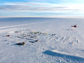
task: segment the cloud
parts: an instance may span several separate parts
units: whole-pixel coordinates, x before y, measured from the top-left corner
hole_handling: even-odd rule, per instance
[[[45,2],[40,2],[43,1],[44,1],[44,0],[41,0],[41,1],[39,0],[39,1],[37,0],[33,1],[33,0],[30,1],[32,2],[4,2],[0,3],[0,15],[3,16],[9,16],[7,15],[12,16],[24,16],[22,15],[27,16],[43,16],[41,15],[46,16],[47,16],[51,15],[49,16],[53,15],[51,16],[56,15],[80,15],[78,14],[83,15],[84,15],[84,6],[83,8],[84,4],[77,3],[65,3],[67,2],[71,2],[68,0],[52,0],[54,1],[50,0],[48,3],[48,0],[46,0],[45,1]],[[38,1],[39,2],[35,2],[37,1]],[[72,0],[70,1],[72,2]],[[76,0],[73,0],[74,1]],[[59,4],[60,3],[62,4]]]
[[[47,2],[50,3],[48,2],[53,3],[84,3],[84,0],[24,0],[26,1],[30,2],[28,1],[33,2]]]
[[[54,10],[60,10],[65,8],[67,7],[32,7],[28,6],[16,5],[7,5],[3,6],[0,6],[0,10],[6,10],[10,11],[17,10],[26,10],[39,11],[44,11],[47,10],[45,11]]]
[[[23,6],[16,5],[13,5],[9,6],[0,6],[0,10],[11,11],[43,11],[47,12],[48,11],[57,12],[61,12],[65,13],[66,12],[79,11],[79,9],[68,9],[68,8],[63,6],[62,8],[62,6],[54,7],[35,7]]]
[[[0,10],[11,11],[49,11],[62,12],[75,12],[84,10],[83,8],[84,4],[65,4],[67,5],[59,4],[45,3],[29,2],[18,2],[14,3],[3,3],[5,4],[0,6]]]

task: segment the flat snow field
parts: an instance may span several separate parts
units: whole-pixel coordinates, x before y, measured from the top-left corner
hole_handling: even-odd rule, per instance
[[[43,18],[37,17],[33,18],[29,17],[12,17],[6,18],[6,17],[4,18],[0,18],[0,63],[84,63],[84,18]],[[23,42],[26,44],[22,45],[17,45],[17,43],[23,44],[21,43]],[[72,27],[72,26],[76,25],[78,27]]]

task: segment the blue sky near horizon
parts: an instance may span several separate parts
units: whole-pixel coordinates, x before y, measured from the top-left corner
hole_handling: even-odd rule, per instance
[[[83,8],[84,4],[84,0],[79,1],[81,0],[52,0],[54,1],[50,0],[0,0],[0,16],[84,16],[84,6]]]

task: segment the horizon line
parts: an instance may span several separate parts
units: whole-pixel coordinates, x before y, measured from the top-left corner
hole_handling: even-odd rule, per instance
[[[0,16],[0,18],[5,18],[18,17],[28,17],[35,18],[33,17],[44,18],[84,18],[84,16]]]

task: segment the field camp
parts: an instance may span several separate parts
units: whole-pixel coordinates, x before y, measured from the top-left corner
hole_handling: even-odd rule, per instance
[[[84,19],[74,18],[26,18],[21,18],[17,17],[19,18],[0,18],[0,63],[83,63],[84,61],[84,30]]]

